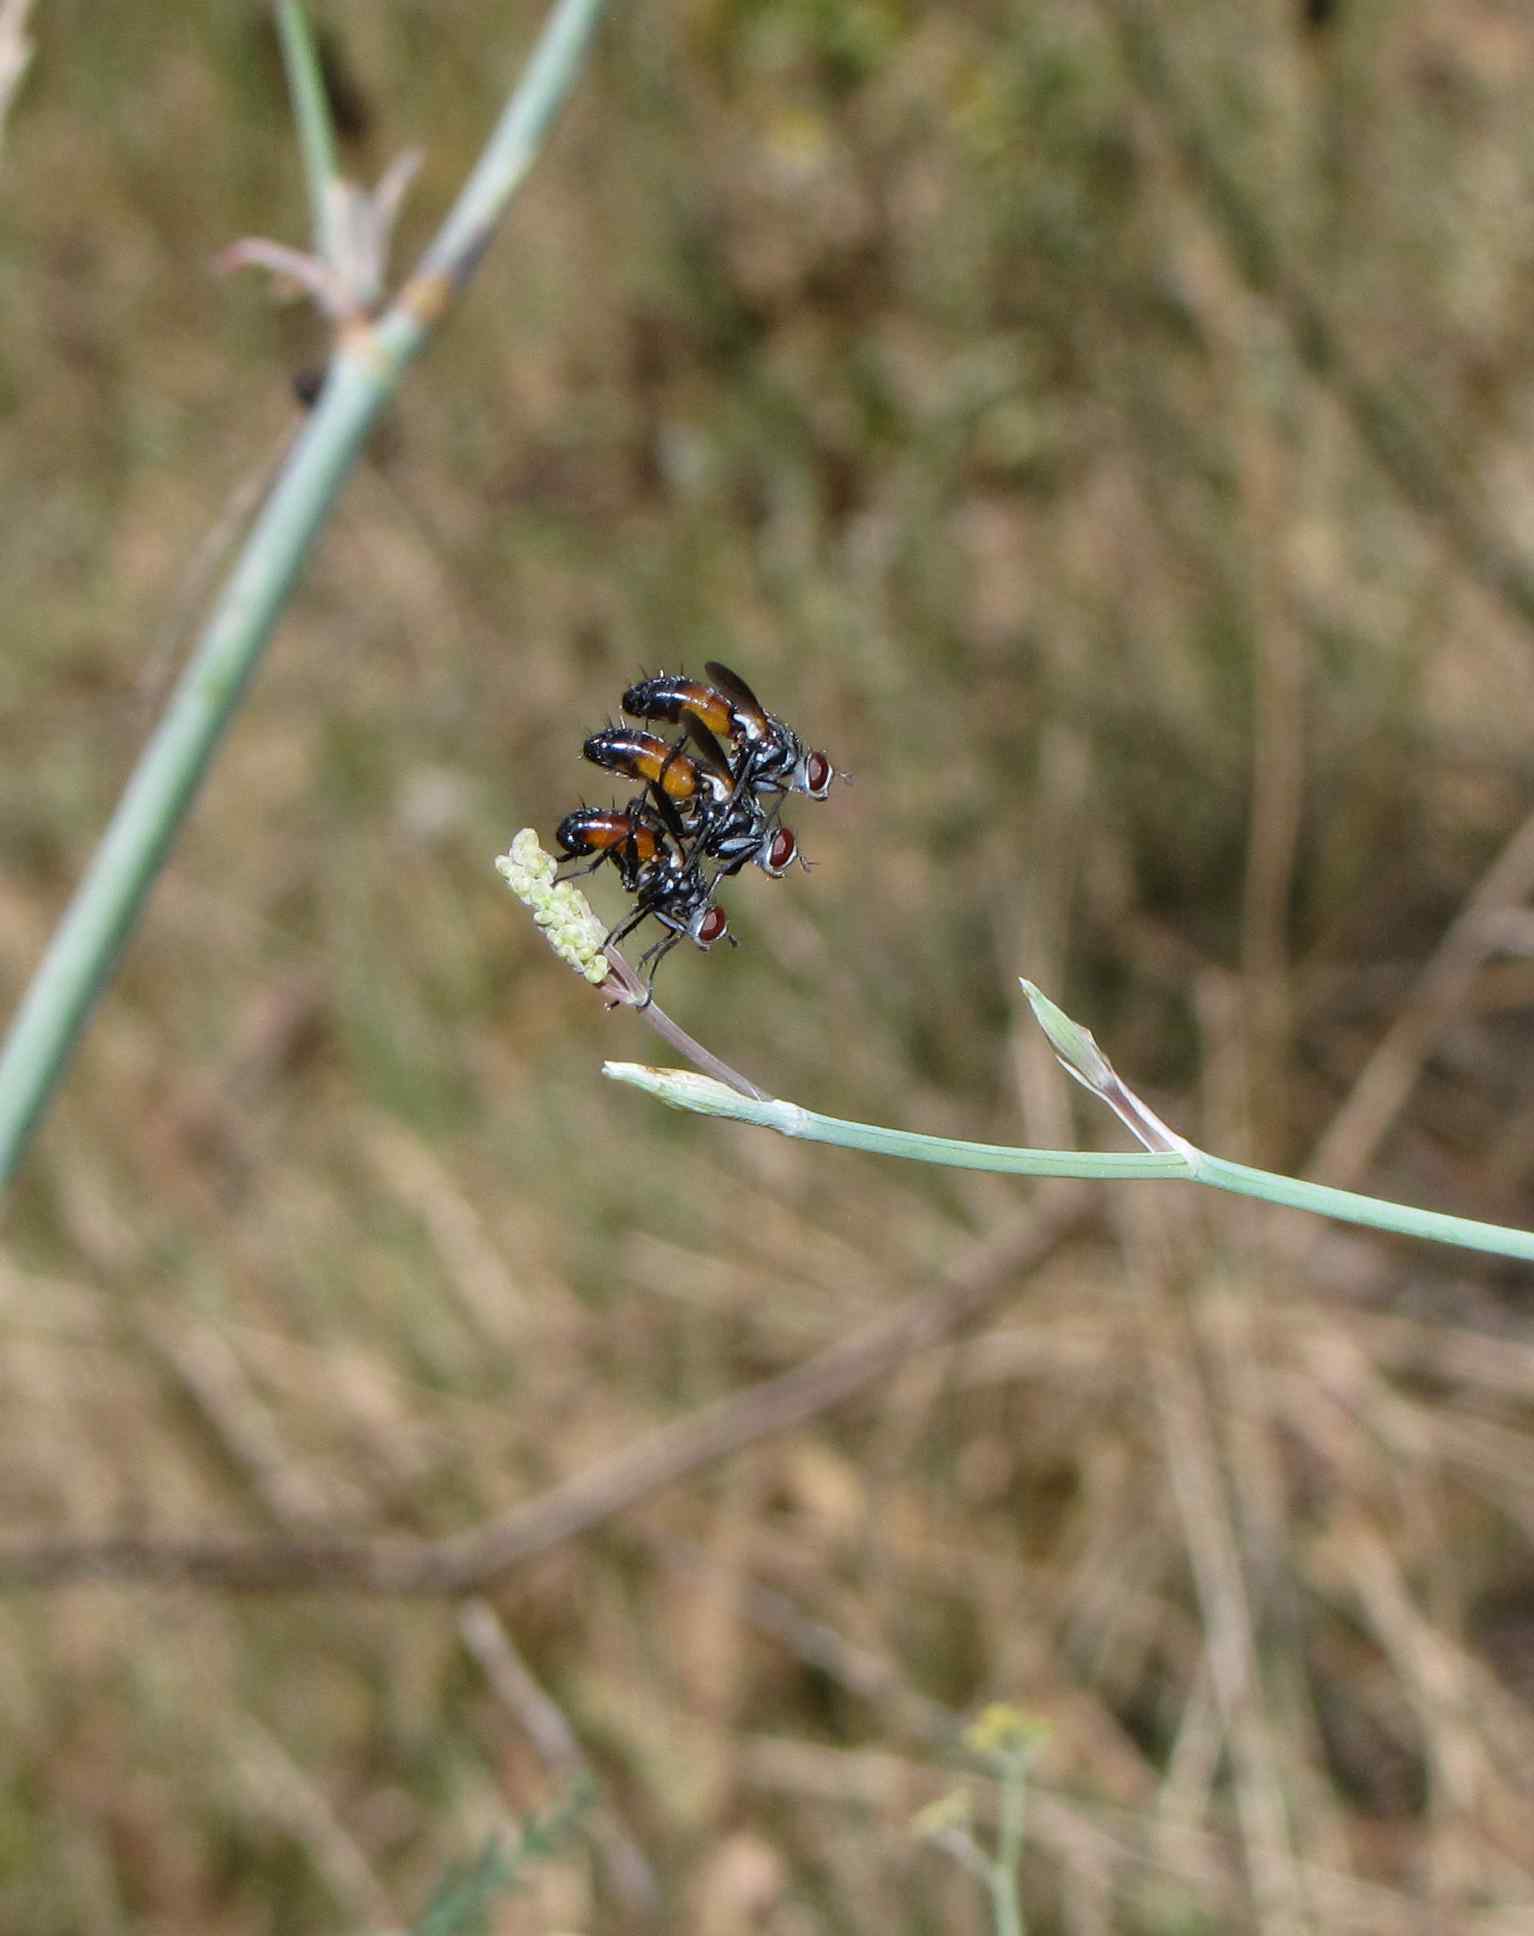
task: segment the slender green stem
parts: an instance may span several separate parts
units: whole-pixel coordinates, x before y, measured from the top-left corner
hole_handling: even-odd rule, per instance
[[[772,1128],[785,1135],[908,1160],[1000,1173],[1102,1180],[1185,1180],[1397,1234],[1534,1261],[1534,1233],[1429,1211],[1264,1172],[1209,1155],[1185,1143],[1180,1151],[1141,1155],[1051,1151],[967,1142],[901,1131],[825,1116],[775,1098],[753,1099],[691,1072],[609,1062],[603,1073],[641,1089],[673,1107]]]
[[[990,1891],[994,1926],[998,1936],[1026,1936],[1015,1876],[1008,1873],[999,1858],[988,1869],[987,1880]]]
[[[1110,1154],[1032,1149],[970,1142],[896,1130],[822,1115],[782,1100],[744,1095],[706,1076],[686,1071],[607,1061],[603,1074],[642,1090],[670,1106],[696,1113],[722,1116],[769,1128],[791,1137],[937,1165],[1009,1174],[1100,1180],[1188,1178],[1192,1170],[1181,1154]]]
[[[1417,1208],[1259,1170],[1200,1152],[1196,1180],[1220,1189],[1339,1220],[1381,1229],[1392,1233],[1534,1262],[1534,1233]]]
[[[296,124],[309,197],[314,248],[321,261],[333,266],[339,259],[339,240],[336,230],[337,208],[330,187],[339,173],[333,126],[323,72],[301,0],[276,0],[276,21]]]
[[[0,1185],[12,1178],[196,793],[312,546],[320,534],[369,428],[452,295],[463,286],[571,85],[602,9],[602,0],[559,0],[504,116],[431,255],[446,281],[441,300],[427,307],[406,295],[375,332],[348,332],[333,362],[324,389],[222,590],[216,608],[10,1027],[0,1061]],[[473,213],[472,229],[462,223],[466,204]],[[456,235],[461,245],[456,255],[445,244]]]
[[[537,156],[551,123],[575,82],[584,53],[602,13],[606,0],[562,0],[532,53],[519,86],[441,228],[423,256],[416,275],[460,277],[474,263],[504,209]]]
[[[1019,1877],[1024,1841],[1026,1785],[1028,1770],[1026,1757],[1016,1753],[1009,1760],[1001,1778],[1000,1823],[997,1852],[990,1866],[989,1878],[997,1936],[1025,1936],[1025,1924],[1019,1892]]]
[[[254,527],[222,597],[120,801],[109,827],[13,1021],[0,1062],[0,1183],[11,1177],[183,819],[222,734],[227,728],[305,557],[385,393],[365,365],[343,354],[335,362],[313,417]]]

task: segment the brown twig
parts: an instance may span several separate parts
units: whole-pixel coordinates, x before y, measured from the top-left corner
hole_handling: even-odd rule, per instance
[[[532,1674],[499,1614],[486,1600],[475,1595],[460,1610],[459,1627],[466,1647],[476,1660],[493,1692],[516,1718],[549,1770],[566,1782],[589,1771],[589,1763],[576,1732],[558,1704]],[[654,1920],[660,1908],[661,1892],[654,1871],[642,1849],[613,1809],[610,1799],[603,1799],[591,1824],[613,1893],[629,1919]]]
[[[1170,1481],[1183,1524],[1186,1548],[1203,1616],[1210,1682],[1231,1756],[1235,1803],[1257,1927],[1265,1936],[1294,1936],[1308,1921],[1308,1911],[1260,1669],[1255,1614],[1208,1392],[1198,1362],[1197,1315],[1172,1281],[1177,1265],[1161,1257],[1146,1228],[1128,1245],[1128,1265],[1140,1277],[1148,1363],[1164,1440]]]
[[[845,1404],[916,1354],[979,1320],[1086,1223],[1094,1197],[1080,1189],[1056,1189],[1043,1199],[1021,1228],[974,1252],[941,1289],[910,1300],[799,1367],[705,1406],[522,1505],[468,1532],[438,1540],[374,1539],[169,1539],[135,1534],[19,1540],[0,1546],[0,1591],[113,1581],[162,1586],[202,1586],[230,1592],[352,1592],[404,1596],[449,1596],[483,1591],[521,1566],[596,1527],[683,1479]]]
[[[630,1007],[673,1049],[705,1074],[710,1075],[738,1093],[760,1100],[767,1100],[766,1093],[690,1035],[654,1001],[650,990],[615,947],[607,947],[603,950],[613,969],[607,983],[602,984],[604,992],[613,992],[613,983],[622,991],[614,1005]]]
[[[1534,815],[1522,821],[1465,902],[1385,1036],[1379,1042],[1311,1156],[1307,1171],[1343,1188],[1355,1183],[1366,1169],[1399,1114],[1444,1028],[1464,1011],[1471,980],[1502,937],[1498,918],[1521,905],[1534,889]]]

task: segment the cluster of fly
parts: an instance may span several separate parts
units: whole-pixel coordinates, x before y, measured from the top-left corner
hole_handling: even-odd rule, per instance
[[[751,863],[778,879],[801,857],[793,831],[781,823],[781,809],[789,792],[825,799],[835,774],[824,753],[809,750],[792,728],[764,709],[744,680],[719,662],[709,661],[707,683],[665,673],[643,679],[624,692],[621,710],[635,719],[684,729],[674,741],[639,727],[613,724],[584,741],[584,757],[608,771],[641,783],[643,790],[621,808],[580,808],[563,819],[555,835],[567,861],[584,860],[564,877],[573,878],[610,861],[635,903],[603,944],[614,945],[651,917],[663,932],[640,960],[652,988],[658,962],[684,936],[705,951],[729,935],[725,911],[715,903],[719,883]]]

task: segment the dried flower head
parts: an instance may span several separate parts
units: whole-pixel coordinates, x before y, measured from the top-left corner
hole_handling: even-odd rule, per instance
[[[265,238],[246,238],[225,249],[216,261],[222,270],[259,266],[301,287],[330,319],[341,325],[374,315],[384,297],[392,232],[407,189],[421,162],[421,152],[412,150],[395,159],[372,192],[340,177],[325,184],[327,228],[333,252],[329,260]]]

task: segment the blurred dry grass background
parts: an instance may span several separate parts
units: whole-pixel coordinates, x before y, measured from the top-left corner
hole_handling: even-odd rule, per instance
[[[444,1868],[563,1782],[527,1674],[573,1728],[609,1804],[593,1845],[497,1912],[499,1930],[982,1931],[977,1891],[906,1825],[949,1782],[948,1722],[997,1697],[1047,1720],[1025,1889],[1035,1932],[1525,1931],[1534,1899],[1534,1335],[1526,1272],[1170,1191],[1095,1195],[1039,1268],[1015,1270],[1047,1193],[995,1179],[924,1173],[666,1115],[598,1079],[603,1055],[650,1057],[652,1039],[552,964],[489,866],[518,825],[551,827],[592,782],[577,749],[637,668],[733,661],[858,782],[796,818],[814,877],[737,884],[738,954],[667,964],[667,1006],[772,1091],[836,1113],[996,1141],[1118,1141],[1066,1091],[1022,1016],[1019,971],[1061,998],[1185,1133],[1227,1154],[1486,1218],[1534,1223],[1529,862],[1534,542],[1534,25],[1511,3],[895,0],[645,0],[624,8],[467,303],[358,475],[29,1166],[0,1259],[0,1504],[9,1541],[68,1532],[458,1532],[920,1295],[992,1274],[999,1296],[983,1332],[924,1353],[841,1413],[749,1451],[509,1576],[478,1603],[99,1588],[0,1597],[0,1927],[36,1936],[385,1928],[407,1922]],[[6,593],[0,976],[17,995],[104,821],[176,662],[216,535],[292,427],[291,377],[324,349],[309,317],[207,267],[241,233],[303,238],[302,184],[263,10],[45,0],[0,179]],[[541,7],[330,0],[360,176],[425,143],[402,246],[423,240],[497,110]]]

